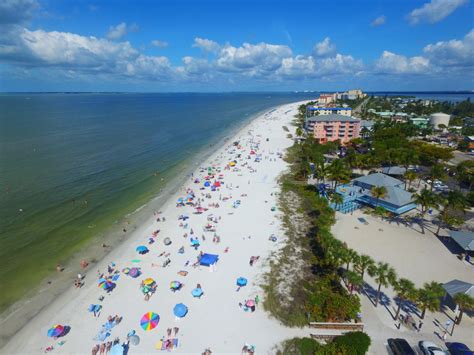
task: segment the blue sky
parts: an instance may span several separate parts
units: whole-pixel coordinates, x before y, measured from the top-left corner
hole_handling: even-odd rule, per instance
[[[339,90],[355,87],[372,90],[474,90],[474,7],[472,0],[324,1],[223,1],[113,1],[3,0],[0,4],[0,91],[144,91]]]

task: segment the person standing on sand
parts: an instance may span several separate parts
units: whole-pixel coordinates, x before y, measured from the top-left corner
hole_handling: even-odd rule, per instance
[[[100,346],[100,355],[104,354],[106,348],[106,344],[104,343],[103,342]]]
[[[92,355],[96,355],[98,353],[99,349],[99,345],[97,343],[92,349]]]

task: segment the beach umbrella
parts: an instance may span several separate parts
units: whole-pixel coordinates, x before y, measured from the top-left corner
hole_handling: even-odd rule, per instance
[[[133,336],[128,337],[128,339],[132,345],[137,346],[138,344],[139,346],[140,340],[139,336],[135,335],[131,335]]]
[[[204,184],[205,187],[209,187],[211,185],[209,181],[206,181]]]
[[[155,283],[155,280],[151,278],[148,278],[143,281],[144,285],[151,285]]]
[[[245,304],[247,307],[254,307],[255,305],[255,301],[252,299],[250,299],[246,301]]]
[[[148,331],[154,329],[158,324],[160,319],[159,315],[153,312],[146,312],[142,317],[140,321],[140,324],[142,328],[146,331]]]
[[[134,278],[140,275],[140,271],[139,269],[134,267],[129,270],[128,275]]]
[[[243,277],[239,277],[236,282],[237,285],[240,286],[246,286],[247,284],[247,279]]]
[[[101,282],[99,285],[102,289],[107,290],[111,288],[115,285],[112,281],[108,280],[104,281],[106,282]]]
[[[118,343],[114,345],[113,345],[110,350],[110,355],[123,355],[124,353],[124,349],[122,344]]]
[[[191,292],[193,297],[201,297],[203,293],[202,289],[200,288],[196,288],[191,291],[193,292]]]
[[[188,310],[187,306],[181,303],[177,304],[176,304],[173,310],[174,315],[177,317],[181,318],[185,316],[187,314]]]
[[[181,282],[177,281],[172,281],[170,284],[170,288],[174,290],[175,290],[179,289],[182,285]]]
[[[147,247],[142,245],[143,246],[138,246],[136,249],[137,252],[141,254],[146,253],[149,251]]]
[[[171,239],[168,237],[163,240],[163,241],[165,245],[170,245],[171,243]]]
[[[217,182],[214,182],[214,186],[217,187],[221,187],[221,183],[219,181],[215,181]]]
[[[48,337],[57,337],[61,335],[64,331],[65,330],[64,326],[60,325],[56,325],[49,329],[47,333]]]

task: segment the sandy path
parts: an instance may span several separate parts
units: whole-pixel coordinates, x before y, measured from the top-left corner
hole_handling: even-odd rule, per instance
[[[156,222],[154,217],[138,228],[128,240],[113,251],[97,268],[106,271],[108,263],[115,262],[118,269],[135,266],[141,267],[143,275],[135,279],[121,273],[115,289],[109,295],[97,287],[97,269],[88,270],[83,289],[71,289],[56,299],[26,326],[2,349],[2,353],[42,353],[47,346],[54,345],[53,353],[89,353],[94,345],[100,343],[93,340],[108,316],[117,314],[123,317],[122,322],[113,328],[107,341],[119,337],[123,343],[128,332],[134,329],[141,338],[140,344],[129,348],[129,353],[153,353],[158,340],[165,335],[167,328],[179,327],[179,346],[175,353],[201,353],[207,346],[217,353],[239,353],[245,342],[255,345],[258,353],[270,353],[276,343],[304,332],[283,327],[259,308],[253,313],[243,311],[237,304],[255,295],[264,296],[258,284],[265,269],[265,261],[272,251],[282,246],[282,237],[276,244],[267,240],[271,234],[282,235],[278,212],[272,212],[270,208],[276,204],[277,178],[286,167],[286,163],[277,155],[293,143],[281,126],[289,125],[297,111],[298,103],[293,103],[264,114],[253,121],[200,166],[205,167],[213,164],[223,169],[229,161],[236,159],[238,171],[222,170],[224,185],[217,192],[199,191],[202,184],[194,184],[191,178],[185,186],[162,207],[162,216],[166,216],[166,222]],[[211,199],[205,198],[204,207],[211,203],[220,203],[220,208],[212,208],[200,215],[194,215],[191,207],[176,208],[177,197],[185,196],[185,187],[193,188],[197,199],[204,192],[210,192]],[[205,252],[219,254],[220,259],[214,272],[205,267],[195,268],[183,266],[189,260],[192,265],[201,250]],[[201,240],[202,229],[211,213],[222,218],[216,225],[221,241],[218,245],[212,242],[213,233],[206,233],[206,241]],[[160,314],[160,322],[156,329],[146,332],[139,325],[140,318],[147,310]],[[156,292],[147,303],[139,289],[140,281],[148,277],[155,278],[158,286]],[[72,327],[69,334],[55,341],[46,336],[48,328],[57,323]],[[161,231],[153,244],[149,245],[150,253],[140,257],[134,249],[139,245],[147,245],[148,238],[158,227]],[[185,318],[177,320],[173,314],[174,305],[181,302],[188,306],[189,312]],[[190,247],[189,238],[183,238],[183,233],[189,233],[192,227],[202,246],[197,251]],[[86,310],[91,303],[100,303],[104,306],[99,317],[95,318]],[[237,293],[235,281],[240,275],[249,279],[249,284]],[[192,298],[191,291],[197,283],[201,284],[205,293],[200,299]],[[185,284],[182,290],[173,293],[168,287],[172,280],[179,280]],[[189,213],[188,228],[179,227],[178,215]],[[171,264],[165,268],[161,267],[164,257],[157,257],[162,252],[170,253]],[[247,159],[252,148],[262,157],[261,162],[254,162],[254,155]],[[261,258],[253,268],[249,264],[249,257],[257,254]],[[163,242],[164,237],[170,237],[173,243],[166,247]],[[237,149],[231,145],[232,141],[239,141],[242,147]],[[190,272],[184,277],[177,275],[180,269]],[[242,200],[238,208],[231,207],[235,200]],[[186,249],[184,254],[177,253],[181,245]],[[197,169],[193,177],[205,175]],[[102,303],[97,300],[102,294],[105,298]],[[140,263],[132,263],[132,259],[140,259]],[[230,197],[226,202],[218,198]],[[230,252],[223,253],[227,246]],[[66,341],[58,346],[60,340]]]

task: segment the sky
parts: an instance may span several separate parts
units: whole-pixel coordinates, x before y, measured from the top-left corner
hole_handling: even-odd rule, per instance
[[[370,0],[347,1],[205,0],[108,0],[0,0],[0,91],[103,91],[158,92],[282,91],[305,90],[326,91],[359,88],[367,91],[474,90],[474,0]]]

